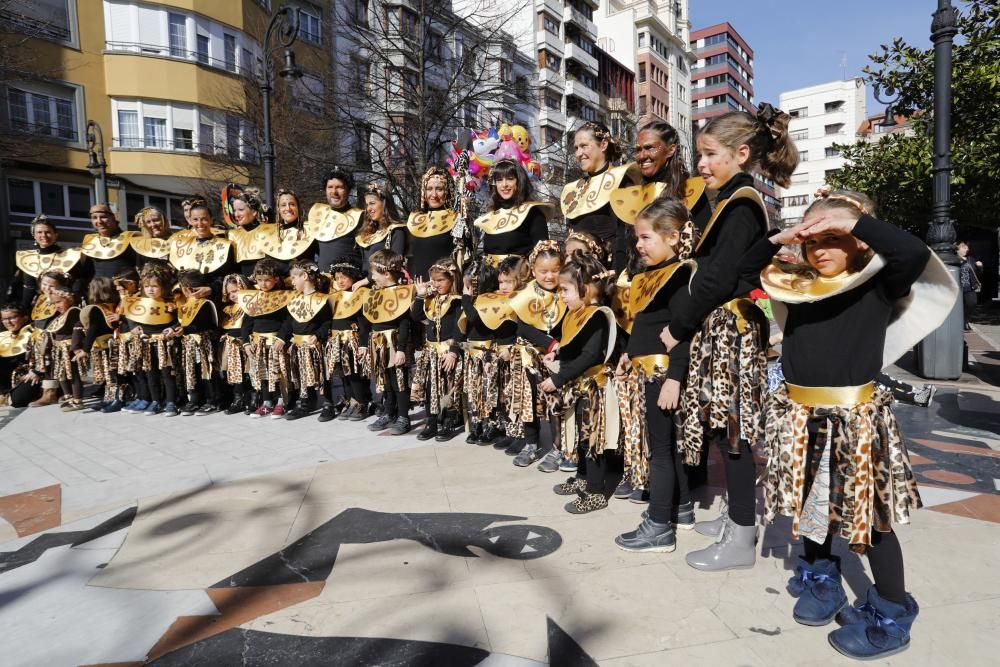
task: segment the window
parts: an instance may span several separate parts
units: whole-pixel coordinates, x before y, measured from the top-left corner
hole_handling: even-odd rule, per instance
[[[782,207],[791,207],[808,205],[809,201],[809,195],[794,195],[796,196],[782,197]]]
[[[676,57],[676,63],[678,70],[684,73],[688,73],[688,66],[687,62],[683,56],[678,54]]]
[[[809,160],[809,156],[808,151],[799,151],[799,161],[801,162],[805,162]]]
[[[8,178],[7,183],[10,213],[32,216],[44,213],[50,217],[89,220],[89,209],[92,204],[92,197],[90,188],[84,186],[16,178]]]
[[[293,103],[296,107],[317,115],[323,112],[325,97],[325,84],[321,78],[305,73],[301,78],[292,83],[293,97]]]
[[[552,18],[547,14],[542,14],[543,20],[543,29],[548,32],[558,37],[559,35],[559,25],[558,21]]]
[[[406,7],[400,7],[400,31],[405,37],[417,38],[418,34],[419,22],[416,12]]]
[[[838,123],[836,124],[829,124],[824,126],[825,135],[834,135],[841,134],[843,130],[844,124],[842,123]]]
[[[427,57],[435,61],[440,62],[443,58],[443,39],[441,35],[429,30],[427,44]]]
[[[840,173],[841,169],[829,169],[824,171],[824,177],[827,182],[833,177]]]
[[[478,126],[477,109],[477,105],[470,102],[468,102],[463,105],[463,126],[470,128],[474,128]]]
[[[788,113],[791,118],[804,118],[808,116],[808,107],[801,107],[799,108],[791,109]]]
[[[307,41],[317,44],[322,44],[320,19],[315,15],[311,14],[301,8],[298,10],[299,24],[299,36]]]
[[[369,4],[368,0],[354,0],[354,4],[351,17],[356,24],[361,27],[369,27]]]
[[[144,137],[145,148],[152,148],[164,149],[168,148],[166,136],[166,127],[167,123],[165,118],[150,118],[148,117],[143,119]]]
[[[186,38],[186,17],[180,14],[170,13],[168,17],[168,31],[170,55],[174,57],[185,58],[188,56]]]
[[[808,139],[809,133],[808,129],[801,129],[799,130],[792,131],[788,134],[793,141],[796,141]]]
[[[225,67],[228,71],[235,72],[237,71],[237,65],[236,58],[237,54],[236,37],[230,34],[224,34],[224,57]]]
[[[645,48],[645,43],[646,33],[640,32],[637,36],[637,44],[638,48]]]
[[[197,50],[196,57],[197,61],[202,64],[208,65],[210,61],[209,51],[210,47],[210,40],[207,35],[197,34],[196,39]]]
[[[824,113],[831,113],[836,112],[842,110],[845,103],[843,100],[836,100],[834,101],[825,103],[824,108]]]
[[[561,110],[561,96],[546,90],[544,97],[544,102],[546,107],[557,112]]]
[[[226,152],[229,157],[238,159],[240,156],[240,124],[238,118],[231,116],[227,116],[226,121]]]
[[[205,153],[211,153],[215,152],[216,148],[214,132],[215,130],[215,125],[208,123],[199,123],[199,151]]]
[[[10,87],[7,91],[9,121],[12,129],[37,135],[46,136],[69,141],[77,141],[79,137],[77,129],[76,96],[74,89],[53,84],[32,84],[40,86],[38,90]]]
[[[794,173],[790,178],[790,183],[795,184],[807,183],[809,180],[809,172],[798,172],[800,173]]]
[[[173,132],[173,146],[175,150],[193,150],[193,130],[185,129],[175,128]]]
[[[640,61],[638,69],[638,82],[642,83],[646,82],[647,78],[646,73],[646,63]]]
[[[840,157],[841,154],[839,149],[832,147],[825,147],[825,158],[835,158]]]
[[[32,0],[28,2],[7,2],[0,6],[0,18],[5,23],[34,36],[74,44],[76,40],[75,31],[75,2],[68,0]]]
[[[118,110],[118,145],[127,148],[137,148],[142,146],[141,138],[139,133],[138,112],[136,111]]]
[[[354,129],[355,140],[354,155],[354,160],[356,168],[366,170],[371,168],[371,136],[372,132],[371,127],[364,123],[356,123]]]
[[[253,56],[250,50],[242,47],[241,52],[241,58],[240,65],[241,73],[245,76],[250,76],[256,73],[253,66],[254,60]]]

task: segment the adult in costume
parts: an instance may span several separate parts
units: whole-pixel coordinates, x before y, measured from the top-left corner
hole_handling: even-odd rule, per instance
[[[175,234],[171,239],[169,262],[178,271],[196,271],[210,277],[210,287],[199,287],[193,295],[196,298],[211,298],[218,306],[222,300],[222,284],[225,277],[229,272],[235,269],[233,243],[229,239],[215,234],[212,216],[206,204],[193,205],[190,214],[191,233]]]
[[[483,250],[487,262],[495,268],[504,259],[512,255],[527,257],[538,242],[549,239],[547,222],[554,210],[550,205],[532,200],[533,188],[526,172],[522,166],[513,160],[505,159],[496,163],[491,170],[489,177],[490,211],[476,220],[474,224],[484,233]]]
[[[355,235],[359,231],[363,210],[351,207],[350,194],[355,185],[353,177],[349,171],[336,167],[327,174],[324,183],[324,189],[328,203],[316,203],[310,209],[306,223],[306,229],[317,244],[316,264],[325,272],[332,264],[342,260],[354,261],[360,264],[361,258],[361,251],[355,240]]]
[[[399,221],[392,198],[385,187],[374,182],[367,186],[365,194],[365,210],[362,227],[354,239],[361,250],[362,258],[361,266],[364,274],[368,276],[371,256],[377,251],[385,249],[403,255],[405,251],[407,237],[406,224]],[[325,271],[330,267],[320,267]]]
[[[235,260],[243,276],[252,277],[257,261],[265,257],[264,246],[266,235],[257,230],[266,219],[266,212],[258,188],[246,188],[234,196],[232,201],[233,215],[237,227],[228,231],[228,237],[232,244],[235,255]]]
[[[429,279],[429,268],[439,259],[452,256],[455,249],[455,239],[452,232],[458,220],[458,213],[450,207],[454,199],[454,181],[446,169],[432,165],[422,177],[420,210],[411,213],[408,219],[407,228],[409,235],[409,254],[407,264],[407,269],[412,278]]]
[[[119,270],[136,265],[136,253],[131,244],[131,240],[135,233],[121,230],[115,215],[107,204],[96,204],[90,208],[90,219],[95,232],[85,236],[80,249],[88,259],[89,272],[92,276],[112,278]]]
[[[301,217],[301,208],[298,196],[295,192],[283,188],[278,190],[276,197],[277,219],[275,223],[264,223],[256,230],[264,252],[267,256],[277,260],[285,275],[287,275],[290,263],[296,260],[312,260],[315,254],[315,244]]]
[[[86,277],[86,264],[83,260],[83,253],[79,248],[66,249],[58,244],[58,231],[54,223],[44,215],[40,215],[31,222],[31,232],[36,248],[32,250],[16,251],[15,256],[15,263],[22,275],[21,305],[27,309],[31,308],[38,293],[38,282],[41,275],[48,271],[67,273],[73,278],[72,291],[80,295],[84,289]]]
[[[135,215],[134,222],[140,233],[131,237],[130,243],[137,256],[137,267],[140,271],[148,262],[156,262],[163,264],[169,264],[170,242],[170,235],[169,226],[162,212],[154,207],[147,207],[142,209]]]

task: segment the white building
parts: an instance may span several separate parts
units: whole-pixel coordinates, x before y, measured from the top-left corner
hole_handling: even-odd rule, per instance
[[[852,144],[857,140],[859,127],[866,119],[866,88],[863,78],[832,82],[781,93],[779,99],[780,108],[791,115],[790,134],[799,151],[800,163],[792,177],[790,187],[778,189],[782,205],[782,221],[787,224],[800,220],[809,204],[813,201],[815,192],[826,183],[828,177],[843,167],[844,160],[834,145]]]
[[[637,113],[640,123],[650,120],[664,120],[677,129],[686,155],[691,158],[692,140],[691,68],[698,62],[690,43],[690,26],[687,0],[601,0],[596,21],[600,47],[620,62],[635,68],[636,75]]]

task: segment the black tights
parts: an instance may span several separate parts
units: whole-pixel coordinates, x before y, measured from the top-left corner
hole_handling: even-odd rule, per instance
[[[383,394],[383,398],[385,414],[392,420],[402,417],[408,418],[409,414],[410,392],[408,388],[400,387],[397,378],[396,368],[390,368],[388,374],[388,379]],[[404,372],[404,381],[407,379]]]
[[[885,532],[872,531],[872,544],[867,550],[867,555],[872,571],[874,582],[880,596],[887,600],[900,604],[905,604],[905,586],[904,565],[900,545],[896,535],[892,530]],[[805,551],[804,557],[807,562],[812,563],[817,559],[829,559],[832,554],[832,535],[828,535],[823,544],[819,544],[807,538],[803,539]]]
[[[728,440],[725,431],[716,431],[711,437],[719,448],[725,465],[726,483],[729,507],[728,512],[729,518],[738,526],[753,526],[756,522],[756,468],[749,444],[741,440],[739,444],[741,453],[737,455],[730,454]]]
[[[168,368],[165,371],[160,369],[158,361],[155,357],[151,361],[151,367],[146,373],[146,384],[148,388],[149,394],[154,402],[169,403],[176,403],[176,384],[172,369]]]
[[[59,380],[60,387],[64,395],[70,396],[76,400],[81,400],[83,395],[83,386],[77,366],[73,362],[72,369],[72,380]]]
[[[577,467],[576,478],[586,480],[586,492],[592,494],[605,493],[606,481],[608,470],[607,456],[602,451],[595,456],[588,455],[589,446],[582,438],[578,438],[577,453]],[[579,402],[576,407],[576,422],[578,430],[587,417],[582,410],[582,406]]]
[[[215,379],[207,380],[199,378],[195,380],[195,385],[189,392],[189,400],[191,405],[200,405],[203,399],[209,404],[216,404],[218,397]]]
[[[690,501],[688,480],[677,449],[675,430],[672,413],[660,409],[657,404],[662,384],[655,382],[645,383],[645,404],[650,453],[649,460],[649,486],[650,496],[649,515],[652,520],[658,523],[670,522],[675,504],[683,504]]]

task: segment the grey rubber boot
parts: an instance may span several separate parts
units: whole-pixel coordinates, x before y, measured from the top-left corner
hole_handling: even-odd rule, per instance
[[[705,521],[697,522],[694,528],[697,533],[707,536],[717,538],[722,534],[723,526],[728,517],[728,503],[727,496],[723,495],[720,506],[720,514],[716,519]]]
[[[755,564],[756,550],[755,546],[757,533],[757,526],[740,526],[727,519],[721,534],[715,543],[704,549],[687,554],[686,561],[691,567],[704,571],[722,571],[734,569],[749,569]]]

